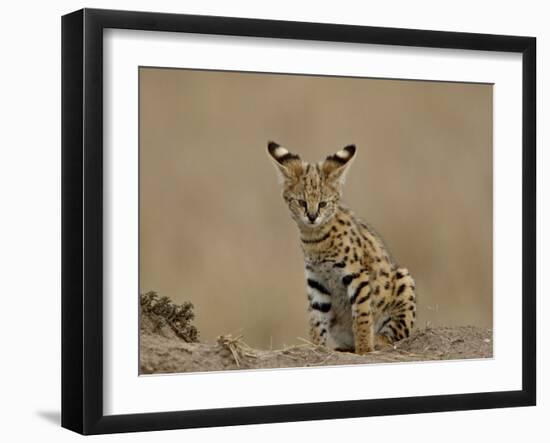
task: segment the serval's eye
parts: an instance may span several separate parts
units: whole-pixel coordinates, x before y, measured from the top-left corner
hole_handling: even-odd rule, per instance
[[[302,200],[298,200],[299,205],[305,208],[307,206],[306,201]]]
[[[319,208],[323,208],[327,206],[327,202],[325,201],[321,201],[319,204]]]

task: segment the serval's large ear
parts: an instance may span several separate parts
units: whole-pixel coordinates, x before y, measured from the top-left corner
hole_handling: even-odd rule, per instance
[[[279,173],[279,178],[281,183],[289,181],[296,180],[303,172],[303,165],[302,161],[298,155],[291,153],[285,148],[270,140],[268,143],[268,151]]]
[[[327,157],[322,164],[321,168],[327,179],[343,184],[345,179],[346,174],[352,162],[355,157],[356,149],[355,145],[349,145],[334,154]]]

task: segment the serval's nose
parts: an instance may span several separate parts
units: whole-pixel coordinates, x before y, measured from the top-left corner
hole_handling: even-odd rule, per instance
[[[307,216],[311,223],[314,223],[317,217],[317,215],[318,214],[314,213],[307,212]]]

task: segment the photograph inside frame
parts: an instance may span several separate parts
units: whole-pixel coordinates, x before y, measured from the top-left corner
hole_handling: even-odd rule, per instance
[[[492,358],[493,338],[493,84],[467,83],[143,67],[139,68],[139,134],[140,374],[152,374]]]

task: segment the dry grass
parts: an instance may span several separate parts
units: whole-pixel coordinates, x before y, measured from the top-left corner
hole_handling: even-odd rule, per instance
[[[169,297],[165,296],[160,297],[155,291],[150,291],[145,294],[140,294],[140,313],[141,317],[146,316],[149,322],[153,325],[152,332],[158,333],[164,327],[168,327],[181,339],[187,342],[198,342],[198,330],[191,323],[195,317],[193,310],[193,304],[189,302],[185,302],[179,305],[172,302]]]

